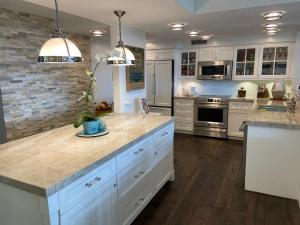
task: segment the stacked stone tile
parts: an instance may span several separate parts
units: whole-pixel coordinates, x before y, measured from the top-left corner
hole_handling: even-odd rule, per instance
[[[68,65],[37,65],[36,61],[41,45],[50,37],[53,30],[53,21],[49,19],[24,13],[15,12],[0,8],[0,85],[2,93],[5,120],[8,140],[13,140],[72,123],[72,122],[80,110],[81,104],[77,101],[81,92],[87,88],[88,84],[88,80],[84,71],[91,66],[90,49],[90,40],[88,36],[73,34],[68,36],[79,48],[84,58],[84,63]]]

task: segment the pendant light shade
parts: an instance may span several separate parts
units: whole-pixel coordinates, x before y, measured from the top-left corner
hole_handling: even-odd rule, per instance
[[[55,33],[52,38],[51,38],[45,42],[41,48],[38,59],[37,58],[38,63],[71,63],[82,62],[83,60],[80,50],[78,48],[73,42],[66,38],[63,30],[59,28],[58,7],[57,0],[55,0],[56,14],[56,26]]]
[[[135,58],[133,54],[128,48],[124,47],[116,47],[115,49],[111,51],[111,56],[108,58],[107,63],[108,64],[114,66],[120,66],[125,65],[123,66],[130,65],[134,65],[135,63]]]
[[[69,63],[82,62],[82,57],[80,52],[76,45],[71,41],[68,39],[60,37],[56,37],[58,38],[52,38],[46,41],[43,45],[41,49],[39,54],[38,61],[40,63]]]
[[[110,56],[107,60],[107,64],[109,65],[116,66],[127,66],[134,65],[135,63],[135,58],[133,54],[129,49],[125,47],[121,38],[121,18],[125,13],[125,11],[117,10],[115,10],[114,13],[119,19],[119,40],[118,44],[115,49],[111,51]]]

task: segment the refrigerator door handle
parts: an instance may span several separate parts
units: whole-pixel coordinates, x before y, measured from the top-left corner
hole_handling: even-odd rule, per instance
[[[156,87],[155,74],[153,74],[153,81],[152,92],[155,97],[156,91]]]

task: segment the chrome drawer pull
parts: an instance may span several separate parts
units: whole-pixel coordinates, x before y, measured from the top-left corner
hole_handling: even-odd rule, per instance
[[[140,152],[138,151],[136,151],[135,150],[134,155],[136,155]]]
[[[144,174],[144,171],[140,171],[140,174]]]
[[[102,179],[99,177],[94,177],[96,178],[92,181],[85,184],[86,187],[89,188],[91,187],[96,183]]]
[[[145,149],[141,148],[140,147],[139,152],[143,152],[144,150]]]
[[[142,198],[141,197],[140,201],[144,201],[146,199]]]
[[[166,133],[161,134],[161,136],[164,136],[168,134],[168,132],[164,132]]]
[[[159,153],[156,152],[153,154],[157,155]]]
[[[140,176],[136,175],[135,174],[134,178],[138,178]]]

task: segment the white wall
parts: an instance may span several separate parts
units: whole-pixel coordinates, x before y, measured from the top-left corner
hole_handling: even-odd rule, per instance
[[[113,79],[114,101],[114,107],[115,112],[122,113],[134,113],[140,111],[139,102],[139,98],[144,98],[146,95],[146,91],[145,89],[126,92],[126,67],[114,67],[113,70]],[[136,29],[122,26],[122,39],[125,45],[128,45],[142,48],[146,48],[146,36],[144,32]],[[113,49],[117,45],[119,34],[118,26],[111,26],[111,46]]]
[[[112,71],[112,67],[106,64],[107,63],[102,63],[98,68],[95,74],[96,74],[96,85],[94,88],[94,98],[96,102],[96,103],[100,103],[102,101],[113,102],[113,90]],[[96,54],[100,54],[102,57],[107,58],[111,50],[111,44],[109,35],[104,37],[91,37],[91,45],[92,63],[92,67],[93,69],[96,63],[95,56]]]

